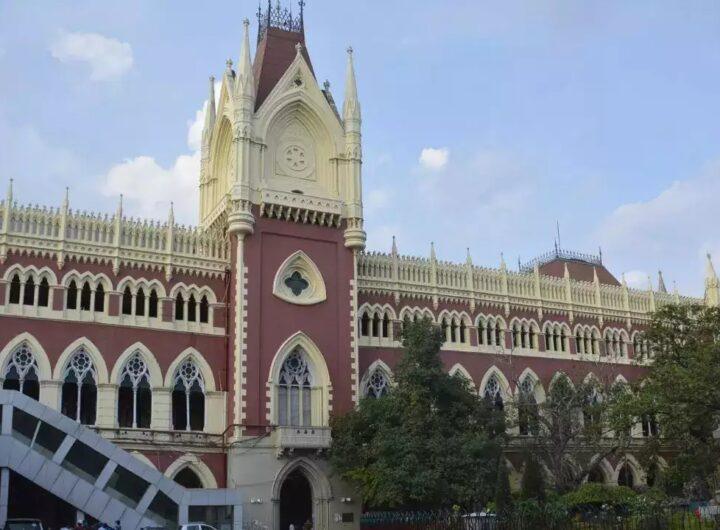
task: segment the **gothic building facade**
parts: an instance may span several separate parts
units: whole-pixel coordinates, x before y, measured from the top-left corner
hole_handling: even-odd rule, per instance
[[[324,455],[331,442],[329,417],[351,410],[362,396],[378,396],[392,389],[393,369],[402,353],[399,337],[403,321],[429,317],[447,333],[441,356],[449,372],[462,374],[478,392],[506,402],[523,389],[540,401],[557,376],[581,381],[601,370],[628,381],[640,376],[645,349],[640,335],[651,311],[663,304],[703,301],[667,292],[661,276],[656,289],[632,290],[604,267],[601,258],[558,250],[512,272],[502,260],[498,269],[439,261],[432,247],[428,258],[400,256],[394,243],[390,254],[366,252],[363,227],[361,114],[351,48],[348,52],[343,104],[338,109],[328,86],[318,84],[305,42],[303,18],[270,6],[259,15],[258,38],[253,62],[247,20],[238,65],[228,62],[217,99],[212,78],[201,147],[199,227],[187,228],[174,223],[172,208],[166,222],[126,219],[121,200],[113,216],[72,211],[67,196],[59,209],[18,205],[11,184],[0,208],[0,380],[5,390],[16,390],[86,426],[142,463],[188,488],[224,488],[241,491],[243,524],[280,530],[312,520],[316,528],[357,528],[361,504],[354,491],[332,474]],[[603,462],[604,481],[644,481],[641,468],[626,462]],[[708,260],[705,302],[718,305],[720,296],[717,276]],[[190,513],[182,508],[174,517],[187,520]],[[636,436],[649,434],[640,424]],[[3,469],[5,488],[11,475]]]

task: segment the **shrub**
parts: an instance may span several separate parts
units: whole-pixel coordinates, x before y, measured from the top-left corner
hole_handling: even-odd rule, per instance
[[[637,495],[632,489],[622,486],[612,486],[612,487],[594,483],[586,483],[576,490],[562,496],[562,501],[570,512],[577,513],[602,510],[611,510],[617,513],[629,510]]]

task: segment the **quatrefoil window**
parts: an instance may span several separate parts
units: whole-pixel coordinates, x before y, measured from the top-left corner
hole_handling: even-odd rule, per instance
[[[302,274],[298,271],[296,271],[291,274],[291,276],[285,279],[284,283],[291,291],[295,296],[300,296],[303,291],[309,287],[309,282],[303,278]]]
[[[302,251],[296,251],[283,262],[276,273],[273,285],[273,294],[284,301],[294,304],[305,305],[310,305],[322,302],[326,299],[326,290],[323,278],[318,268],[306,253]]]

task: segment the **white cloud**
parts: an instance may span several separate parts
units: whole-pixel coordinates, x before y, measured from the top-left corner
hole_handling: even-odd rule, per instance
[[[648,270],[664,269],[666,280],[677,279],[681,291],[700,294],[703,279],[702,274],[705,252],[720,248],[720,237],[715,229],[717,222],[717,198],[720,194],[720,159],[708,164],[694,177],[674,182],[658,195],[646,201],[626,204],[616,209],[601,223],[597,236],[607,254],[621,266],[644,264]]]
[[[365,216],[376,212],[386,207],[390,203],[391,195],[388,189],[378,188],[374,188],[367,193],[363,201],[364,210]]]
[[[89,64],[91,70],[89,78],[93,81],[103,81],[120,77],[132,68],[134,59],[132,49],[129,43],[95,33],[65,32],[50,46],[50,51],[53,57],[63,63],[82,62]]]
[[[419,162],[423,168],[434,171],[442,170],[447,165],[449,158],[449,152],[448,148],[432,148],[428,147],[422,149],[419,159]]]
[[[164,168],[152,156],[139,156],[125,161],[111,168],[108,172],[101,187],[101,192],[107,196],[117,196],[123,194],[127,211],[133,215],[158,219],[162,219],[167,215],[169,203],[174,202],[175,221],[188,224],[197,224],[198,203],[199,199],[198,187],[200,168],[200,150],[201,138],[207,104],[207,99],[201,109],[196,111],[194,120],[188,122],[187,144],[191,153],[178,156],[172,166]]]
[[[647,272],[640,270],[632,270],[625,273],[625,280],[628,286],[628,287],[636,289],[648,289],[648,276]]]

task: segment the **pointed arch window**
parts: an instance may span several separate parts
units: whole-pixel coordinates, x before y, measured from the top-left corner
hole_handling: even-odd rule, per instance
[[[519,408],[518,412],[519,432],[522,435],[535,435],[538,431],[537,404],[535,396],[535,388],[536,382],[528,375],[521,383],[519,387]]]
[[[125,315],[132,315],[132,293],[129,286],[126,286],[123,292],[122,303],[122,313]]]
[[[501,392],[501,387],[495,373],[487,381],[483,395],[484,399],[495,408],[501,412],[504,408],[504,404]]]
[[[390,319],[388,313],[385,313],[383,317],[382,324],[382,337],[385,338],[389,338],[390,332]]]
[[[304,426],[311,425],[312,417],[312,377],[305,352],[299,347],[293,350],[286,358],[280,371],[278,389],[278,425]]]
[[[176,297],[175,304],[175,320],[184,320],[185,306],[184,298],[182,294],[178,293]]]
[[[148,368],[140,352],[134,352],[125,364],[120,376],[120,385],[118,393],[118,422],[121,427],[144,428],[149,428],[151,417],[151,404],[152,398]]]
[[[30,277],[26,280],[23,295],[23,305],[31,306],[35,304],[35,281],[33,277]]]
[[[71,280],[69,284],[67,289],[66,302],[66,308],[71,310],[77,309],[78,289],[75,280]]]
[[[89,282],[85,281],[83,285],[80,295],[80,309],[84,311],[89,311],[91,307],[92,291]]]
[[[370,330],[370,318],[367,311],[363,311],[363,313],[360,319],[360,330],[361,336],[369,336]]]
[[[148,316],[151,318],[157,318],[158,314],[158,297],[156,289],[151,289],[148,299]]]
[[[139,288],[136,293],[135,298],[135,315],[140,316],[145,316],[145,296],[143,288]]]
[[[23,342],[13,350],[4,372],[3,389],[16,390],[34,399],[39,400],[39,390],[38,367],[36,359],[28,343]]]
[[[21,288],[21,281],[19,275],[15,274],[12,279],[10,283],[9,302],[11,304],[20,304]]]
[[[38,306],[43,307],[47,307],[49,304],[49,283],[47,278],[42,278],[38,287]]]
[[[384,396],[389,392],[389,380],[385,372],[379,368],[376,368],[368,378],[365,390],[365,397],[378,398]]]
[[[99,283],[95,291],[94,307],[94,311],[100,313],[104,312],[105,304],[105,291],[102,283]]]
[[[624,486],[630,488],[634,488],[634,477],[633,473],[628,464],[623,464],[618,474],[618,486]]]
[[[205,389],[202,375],[193,359],[189,358],[182,363],[176,371],[172,396],[172,417],[174,430],[199,431],[204,430],[205,408]]]
[[[371,332],[373,337],[379,337],[380,318],[378,314],[376,312],[373,316],[372,321],[372,332]]]
[[[97,374],[90,356],[84,348],[80,348],[71,356],[64,374],[61,396],[61,410],[63,414],[85,425],[91,425],[95,423],[96,417],[97,391]]]
[[[208,323],[209,319],[209,303],[206,295],[201,298],[199,306],[199,319],[201,323]]]
[[[197,315],[197,305],[195,297],[191,294],[188,300],[187,309],[187,320],[191,322],[195,322]]]

